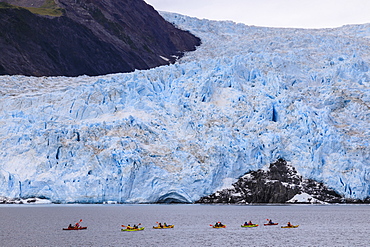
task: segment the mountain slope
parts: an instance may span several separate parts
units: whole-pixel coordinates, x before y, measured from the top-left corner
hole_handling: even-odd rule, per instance
[[[115,0],[103,1],[87,1],[59,0],[57,4],[63,11],[64,15],[54,17],[32,13],[25,8],[7,7],[0,8],[0,50],[1,54],[0,61],[0,74],[14,75],[18,74],[40,76],[48,76],[63,75],[68,76],[85,75],[98,75],[112,73],[133,71],[137,69],[146,69],[174,62],[176,58],[182,56],[183,52],[193,50],[201,41],[188,32],[177,29],[172,25],[164,20],[154,9],[143,1],[130,0],[120,1]],[[26,6],[42,7],[41,2],[7,0],[11,3]],[[39,9],[35,7],[32,11]],[[49,1],[42,1],[46,4]]]
[[[347,26],[335,29],[287,29],[256,27],[233,23],[202,20],[174,14],[162,13],[165,18],[181,28],[188,30],[202,39],[202,44],[196,51],[188,53],[175,64],[143,71],[95,77],[82,76],[73,78],[51,77],[1,76],[0,81],[1,91],[0,108],[0,195],[10,197],[45,197],[57,202],[92,202],[115,201],[126,203],[143,202],[193,202],[204,196],[229,187],[247,172],[265,168],[281,158],[294,167],[303,178],[317,180],[346,198],[367,198],[370,194],[370,124],[369,25]]]

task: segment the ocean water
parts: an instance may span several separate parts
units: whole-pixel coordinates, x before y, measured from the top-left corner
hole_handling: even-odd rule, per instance
[[[370,205],[266,205],[246,206],[224,205],[0,205],[0,246],[168,246],[304,246],[370,246]],[[139,224],[145,227],[145,231],[131,232],[121,232],[121,224]],[[63,231],[62,228],[76,222],[83,218],[81,226],[87,226],[88,230],[72,231]],[[152,229],[156,222],[165,222],[176,226],[172,229]],[[241,228],[241,224],[249,220],[261,226],[254,228]],[[213,229],[210,225],[218,221],[228,226],[223,229]],[[280,225],[285,225],[289,221],[295,225],[299,224],[299,228],[289,229],[282,229]],[[279,226],[263,226],[267,218],[279,223]]]

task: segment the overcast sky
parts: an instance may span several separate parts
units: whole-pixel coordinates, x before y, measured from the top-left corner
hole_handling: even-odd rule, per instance
[[[370,0],[144,0],[149,4],[153,6],[156,10],[160,10],[178,13],[194,17],[210,19],[211,20],[230,20],[243,23],[250,25],[272,27],[291,27],[314,28],[337,27],[348,24],[359,24],[370,23]]]

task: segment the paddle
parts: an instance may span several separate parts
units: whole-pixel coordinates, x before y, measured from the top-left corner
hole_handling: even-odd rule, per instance
[[[120,225],[123,227],[127,229],[133,229],[133,227],[131,226]]]

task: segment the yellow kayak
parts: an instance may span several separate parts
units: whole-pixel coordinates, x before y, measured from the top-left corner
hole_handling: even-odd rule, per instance
[[[153,229],[165,229],[174,228],[174,225],[169,225],[165,226],[153,226]]]
[[[131,228],[121,229],[121,231],[140,231],[144,230],[144,227],[140,227],[142,228]]]
[[[245,225],[241,225],[241,227],[256,227],[260,225],[257,224],[243,224]]]
[[[281,226],[281,228],[296,228],[300,225],[293,225],[291,226]]]
[[[219,226],[211,225],[213,228],[226,228],[226,225]]]

